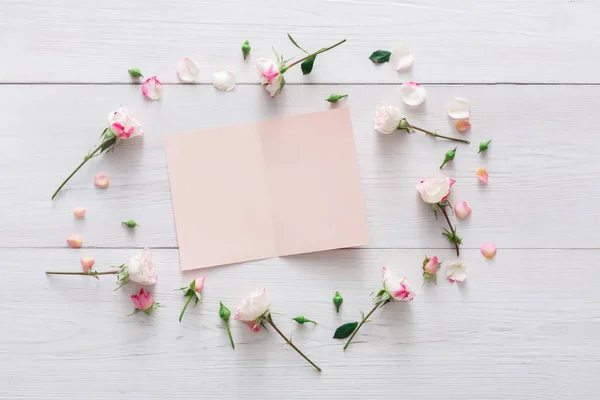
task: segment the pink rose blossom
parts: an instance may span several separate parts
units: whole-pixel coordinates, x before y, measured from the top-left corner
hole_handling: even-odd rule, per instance
[[[118,110],[108,114],[108,122],[110,130],[113,133],[120,139],[129,139],[138,136],[143,136],[144,134],[139,121],[131,116],[125,108],[122,105]]]
[[[487,171],[485,168],[481,168],[477,170],[477,177],[482,183],[487,184],[488,182],[489,176]]]
[[[145,311],[149,309],[154,306],[154,301],[152,295],[148,293],[142,288],[138,294],[131,295],[131,298],[135,306],[138,310]]]
[[[105,188],[109,187],[110,181],[107,174],[105,173],[100,173],[95,176],[94,181],[94,185],[99,188]]]
[[[422,180],[416,186],[416,188],[420,194],[423,201],[432,204],[443,202],[448,198],[451,188],[456,181],[454,179],[443,176],[438,178],[430,178]]]
[[[95,262],[95,261],[92,257],[88,257],[86,256],[87,257],[82,257],[80,261],[82,266],[83,272],[87,272],[91,269]]]
[[[80,248],[82,245],[82,239],[80,235],[74,234],[67,238],[66,242],[70,248]]]
[[[86,211],[86,209],[82,207],[75,207],[73,211],[74,216],[79,219],[83,219],[85,215]]]
[[[437,272],[439,268],[439,263],[438,258],[435,256],[428,259],[426,258],[427,261],[423,267],[424,272],[425,272],[431,275],[435,275]]]
[[[383,284],[384,288],[389,295],[395,300],[405,300],[409,301],[414,299],[415,294],[411,287],[408,284],[405,276],[399,274],[393,271],[388,267],[383,267]]]
[[[490,242],[487,242],[482,245],[480,250],[482,255],[487,258],[489,259],[494,257],[497,251],[496,245]]]
[[[199,293],[200,292],[203,290],[206,276],[201,276],[203,277],[197,278],[195,280],[195,291]]]
[[[470,207],[467,203],[467,202],[463,201],[463,202],[455,204],[454,209],[454,211],[457,217],[462,219],[468,217],[471,213],[472,209]]]
[[[147,79],[142,86],[142,92],[145,97],[151,100],[157,100],[161,97],[162,93],[162,82],[155,76],[154,76]]]

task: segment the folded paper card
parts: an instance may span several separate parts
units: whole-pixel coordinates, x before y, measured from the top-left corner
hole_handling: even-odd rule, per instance
[[[166,154],[181,265],[182,269],[186,270],[252,260],[369,244],[363,197],[349,111],[345,108],[237,126],[166,136]]]

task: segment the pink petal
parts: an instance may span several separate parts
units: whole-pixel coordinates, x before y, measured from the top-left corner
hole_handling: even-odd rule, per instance
[[[84,272],[88,272],[91,268],[94,265],[95,261],[92,257],[82,257],[80,261]]]
[[[82,244],[82,240],[81,236],[75,234],[68,237],[66,241],[69,247],[72,248],[80,248]]]
[[[497,251],[496,245],[490,242],[487,242],[482,245],[480,250],[482,255],[487,258],[489,259],[495,256],[495,255]]]
[[[104,188],[108,187],[110,182],[107,174],[103,173],[100,173],[95,176],[94,181],[95,186],[100,188]]]
[[[251,328],[253,332],[258,332],[261,330],[261,326],[260,324],[256,324],[255,321],[249,321],[245,323]]]
[[[456,123],[456,127],[459,132],[464,132],[470,129],[472,125],[471,124],[469,121],[470,120],[460,120]]]
[[[161,97],[162,93],[162,84],[160,80],[155,76],[154,76],[147,79],[142,86],[142,92],[145,97],[151,100],[157,100]]]
[[[479,180],[485,184],[489,183],[488,182],[488,178],[489,178],[487,170],[485,168],[481,168],[477,170],[477,176]]]
[[[470,207],[467,203],[468,202],[460,202],[462,203],[457,203],[454,207],[455,215],[456,213],[457,218],[464,218],[468,217],[471,213],[472,209]]]
[[[82,207],[75,207],[73,211],[74,216],[79,219],[80,219],[84,218],[86,211],[86,209]]]

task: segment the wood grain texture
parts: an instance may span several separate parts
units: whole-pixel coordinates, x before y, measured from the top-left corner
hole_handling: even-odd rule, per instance
[[[9,86],[0,87],[0,106],[6,115],[21,116],[4,120],[1,133],[0,170],[5,171],[0,199],[4,219],[0,225],[1,247],[63,247],[67,236],[77,232],[83,235],[85,247],[177,247],[164,154],[164,135],[174,133],[255,121],[329,108],[324,100],[333,88],[329,86],[288,86],[279,98],[273,99],[259,86],[240,86],[228,94],[203,86],[168,86],[160,102],[146,102],[136,86]],[[591,199],[598,197],[598,187],[589,180],[600,173],[596,141],[597,133],[589,116],[595,115],[600,95],[599,87],[543,86],[429,86],[426,107],[414,110],[402,107],[413,124],[459,136],[445,112],[445,105],[453,96],[464,96],[473,103],[473,130],[463,136],[472,140],[471,146],[459,144],[455,160],[444,168],[445,173],[457,179],[451,201],[467,200],[474,210],[471,218],[457,222],[467,248],[479,248],[484,241],[493,241],[501,248],[598,248],[596,226],[600,224],[600,208]],[[381,100],[401,106],[396,87],[355,85],[339,88],[350,95],[345,104],[351,108],[372,248],[445,248],[449,245],[440,233],[445,221],[436,221],[431,209],[419,200],[414,185],[423,177],[436,175],[444,153],[455,145],[449,142],[426,137],[422,133],[382,135],[372,129],[374,111]],[[53,191],[82,158],[106,124],[105,115],[123,103],[143,122],[147,136],[120,145],[113,153],[91,160],[73,179],[54,202],[49,200]],[[108,172],[112,185],[104,191],[93,187],[93,176],[99,172]],[[487,186],[480,184],[474,173],[480,167],[487,167],[491,180]],[[76,205],[88,208],[85,221],[74,220],[71,212]],[[479,142],[490,138],[494,141],[486,154],[476,155]],[[134,231],[119,225],[121,220],[135,219],[141,226]]]
[[[600,296],[596,288],[600,274],[594,260],[600,256],[599,250],[501,250],[493,260],[486,260],[475,250],[465,251],[462,259],[469,267],[469,276],[463,287],[448,282],[440,272],[438,286],[422,286],[420,263],[425,254],[435,254],[449,262],[454,259],[452,250],[341,250],[269,260],[206,270],[205,302],[187,312],[182,324],[176,320],[183,303],[180,293],[172,290],[190,282],[194,275],[179,273],[177,250],[154,250],[159,281],[151,290],[162,306],[151,320],[142,315],[127,317],[132,305],[128,297],[137,288],[131,284],[116,293],[113,277],[102,277],[100,281],[85,277],[48,277],[42,273],[45,269],[78,270],[80,255],[95,256],[98,269],[127,261],[133,254],[133,250],[79,249],[33,249],[29,251],[1,249],[3,278],[0,282],[0,318],[3,322],[0,350],[3,364],[0,398],[89,399],[157,399],[176,398],[225,399],[246,398],[249,389],[259,390],[261,399],[340,399],[392,398],[401,389],[404,398],[421,399],[448,398],[475,399],[595,399],[599,368]],[[276,322],[324,371],[319,375],[272,332],[252,333],[245,325],[231,321],[237,348],[232,351],[217,310],[219,299],[233,310],[244,293],[264,285],[271,294]],[[369,293],[380,287],[381,265],[389,264],[404,271],[417,292],[414,302],[392,304],[377,312],[345,353],[340,342],[330,338],[337,325],[359,318],[359,310],[370,307]],[[289,318],[302,314],[317,320],[318,326],[298,326]],[[345,298],[340,314],[336,314],[330,298],[337,289]]]
[[[272,46],[288,57],[302,54],[287,40],[286,33],[291,32],[301,44],[310,50],[315,50],[345,38],[349,41],[331,53],[318,57],[314,73],[304,78],[298,69],[285,74],[289,82],[335,83],[420,81],[425,83],[472,82],[565,82],[600,83],[593,58],[598,49],[595,32],[600,11],[596,2],[589,0],[518,0],[468,0],[452,3],[442,0],[306,0],[301,2],[265,0],[259,2],[194,0],[145,1],[139,0],[111,0],[100,3],[60,0],[49,3],[38,1],[4,0],[0,5],[0,54],[4,55],[0,67],[0,82],[128,82],[127,68],[138,67],[148,76],[157,75],[166,82],[177,82],[174,65],[182,57],[194,57],[200,64],[199,82],[212,82],[211,74],[222,67],[234,70],[239,82],[258,82],[254,62],[259,56],[272,57]],[[398,74],[387,65],[375,66],[367,59],[373,50],[390,48],[402,42],[413,49],[416,59],[412,72]],[[247,38],[252,44],[251,57],[244,63],[240,48]]]

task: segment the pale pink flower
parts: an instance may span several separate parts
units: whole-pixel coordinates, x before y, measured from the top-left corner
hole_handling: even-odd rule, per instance
[[[494,257],[497,251],[496,245],[490,242],[487,242],[482,245],[480,249],[482,255],[487,258],[489,259]]]
[[[151,100],[157,100],[161,97],[162,93],[162,82],[155,76],[154,76],[147,79],[142,86],[142,92],[145,97]]]
[[[420,194],[423,201],[427,203],[434,204],[442,202],[446,200],[450,194],[450,190],[456,181],[448,177],[442,176],[437,178],[428,178],[420,181],[416,186],[416,188]]]
[[[199,293],[200,292],[203,290],[206,276],[201,276],[203,277],[197,278],[195,280],[195,291]]]
[[[402,120],[402,115],[400,110],[396,107],[391,105],[381,104],[376,111],[374,129],[381,133],[386,134],[390,134],[397,130],[401,120]]]
[[[465,200],[464,201],[459,203],[455,204],[454,209],[454,211],[457,217],[462,219],[468,217],[471,213],[472,210]]]
[[[87,257],[82,257],[80,261],[84,272],[88,272],[92,267],[95,263],[95,261],[92,257],[88,257],[86,256]]]
[[[127,265],[128,276],[130,280],[141,285],[152,285],[156,283],[157,279],[157,274],[154,268],[154,264],[152,258],[152,251],[148,248],[144,248],[139,254],[130,259]]]
[[[469,120],[459,120],[456,124],[456,129],[460,132],[464,132],[470,129],[472,125],[471,124]]]
[[[131,298],[135,306],[138,310],[145,311],[150,309],[154,304],[153,296],[149,293],[145,292],[143,288],[141,288],[138,294],[131,295]]]
[[[105,173],[100,173],[95,176],[94,181],[95,186],[100,188],[104,188],[108,187],[110,182],[107,174]]]
[[[83,219],[85,215],[86,211],[86,209],[82,207],[75,207],[73,211],[74,216],[79,219]]]
[[[81,236],[80,236],[76,234],[70,236],[65,240],[70,248],[80,248],[82,245],[82,240]]]
[[[488,182],[489,176],[487,170],[484,168],[479,168],[476,173],[477,177],[482,183],[487,184]]]
[[[138,136],[145,135],[138,120],[134,118],[128,113],[127,109],[122,106],[116,111],[109,113],[108,118],[109,129],[120,139],[129,139]]]
[[[233,320],[239,320],[243,322],[251,322],[253,327],[257,322],[264,317],[269,315],[270,299],[265,289],[257,289],[244,298],[239,305]]]
[[[395,300],[402,300],[409,301],[413,299],[415,295],[414,291],[412,289],[408,284],[405,276],[399,274],[393,271],[388,267],[383,267],[383,284],[384,288],[389,295]]]
[[[400,90],[400,94],[402,99],[404,103],[410,106],[415,106],[419,105],[423,103],[426,97],[426,92],[424,88],[420,84],[413,82],[406,82],[401,85]]]
[[[452,282],[462,282],[467,279],[466,266],[462,262],[458,261],[446,265],[446,275],[448,280]]]
[[[195,81],[197,78],[199,71],[196,61],[190,58],[184,58],[179,60],[177,64],[176,71],[178,77],[181,81],[189,83]]]
[[[425,272],[431,275],[435,275],[437,272],[439,268],[439,262],[438,258],[435,256],[428,259],[426,257],[426,261],[423,267],[424,272]]]

